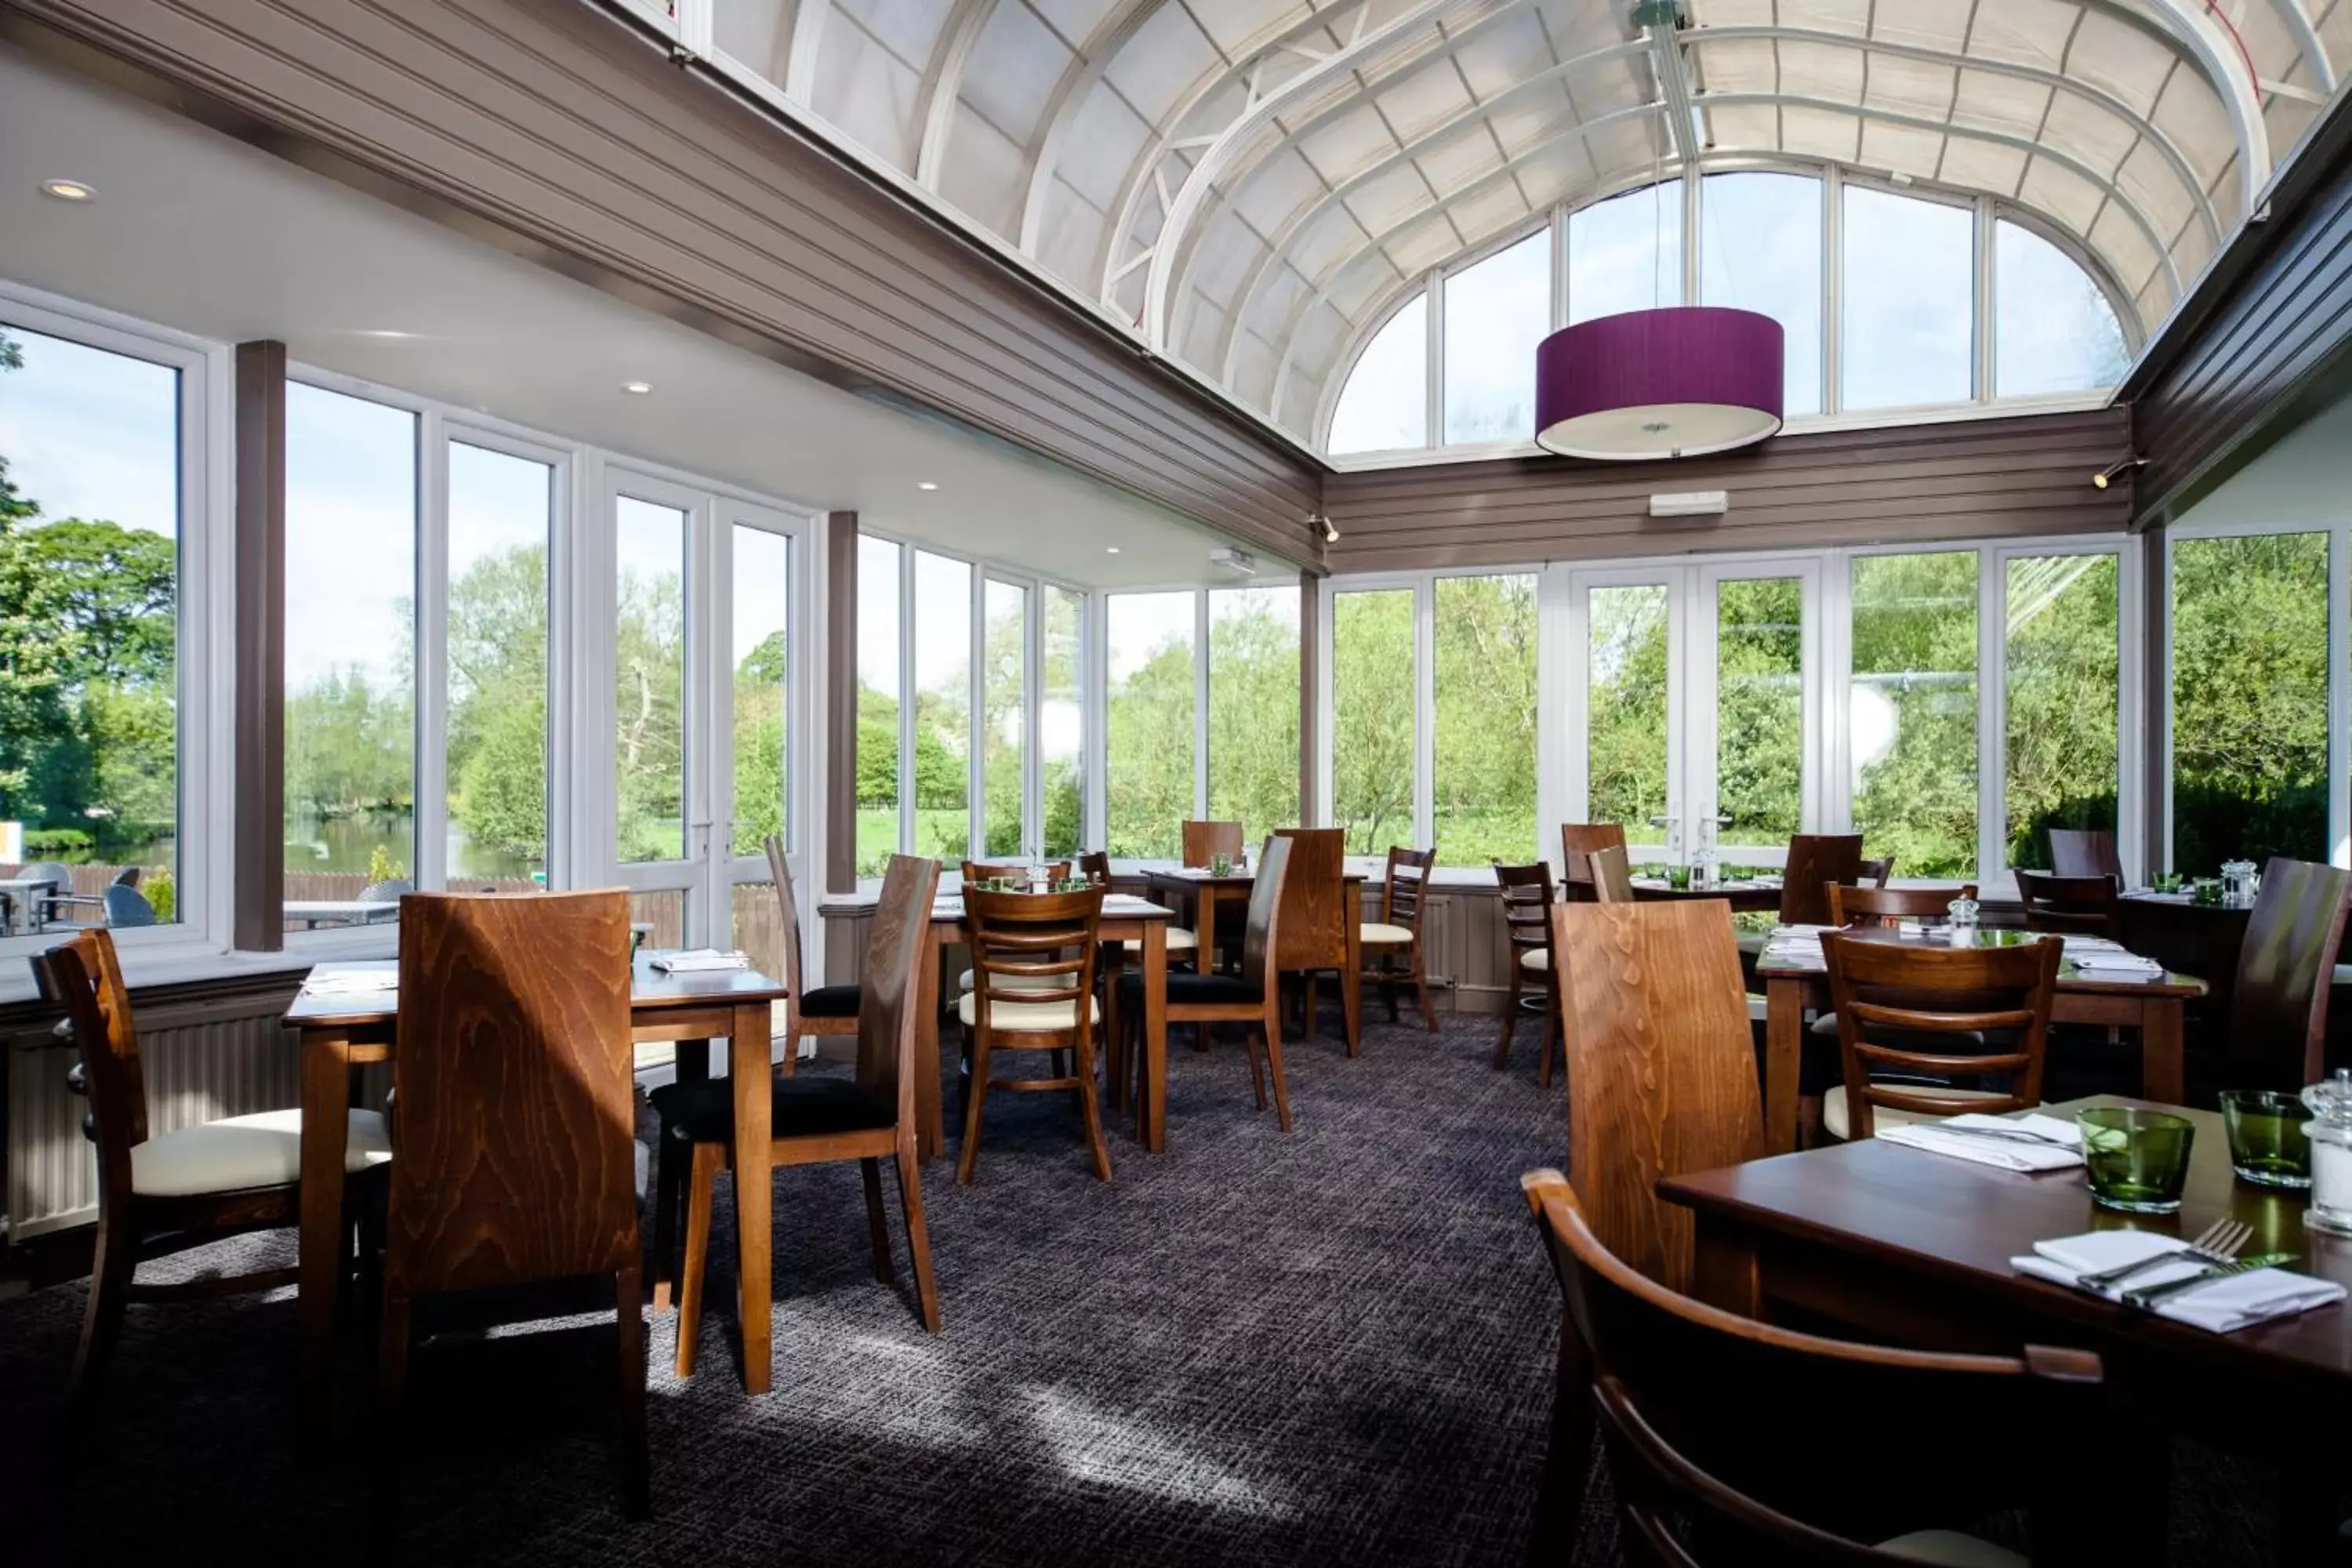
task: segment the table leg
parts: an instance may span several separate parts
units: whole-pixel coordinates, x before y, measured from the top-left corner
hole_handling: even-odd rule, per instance
[[[942,947],[935,929],[922,943],[916,990],[913,1060],[906,1066],[914,1077],[919,1160],[927,1162],[940,1155],[944,1146],[943,1110],[941,1101],[940,994],[942,963]]]
[[[301,1427],[310,1437],[325,1437],[331,1427],[336,1300],[343,1263],[343,1196],[351,1078],[350,1041],[339,1033],[304,1031],[300,1038],[301,1121],[298,1321],[302,1359]]]
[[[1800,1072],[1803,1028],[1804,985],[1800,979],[1774,977],[1767,981],[1767,1040],[1763,1092],[1766,1152],[1774,1154],[1792,1152],[1796,1146]]]
[[[1167,952],[1165,922],[1157,920],[1145,922],[1142,947],[1145,1055],[1145,1109],[1141,1131],[1146,1149],[1154,1154],[1165,1152],[1165,1108],[1167,1076]]]
[[[1115,954],[1107,943],[1102,961],[1104,978],[1103,1091],[1112,1115],[1123,1114],[1127,1100],[1128,1068],[1125,1026],[1119,997],[1121,975],[1125,966],[1125,942],[1118,943]]]
[[[772,1098],[770,1023],[771,1010],[765,1002],[734,1008],[730,1065],[735,1104],[735,1199],[739,1249],[738,1279],[744,1384],[747,1394],[765,1394],[772,1385],[771,1316],[772,1241],[771,1137]]]
[[[2177,998],[2148,998],[2141,1004],[2142,1098],[2168,1105],[2185,1104],[2184,1003]]]
[[[1213,885],[1203,884],[1195,896],[1195,973],[1206,975],[1218,967],[1215,936],[1216,910],[1221,895]]]

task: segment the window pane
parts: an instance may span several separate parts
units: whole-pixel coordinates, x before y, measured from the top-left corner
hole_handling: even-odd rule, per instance
[[[1413,592],[1410,588],[1335,594],[1332,613],[1332,824],[1345,829],[1349,854],[1383,854],[1391,845],[1409,845],[1413,837],[1416,679]]]
[[[616,858],[623,863],[680,859],[686,856],[684,731],[686,614],[683,572],[688,515],[679,509],[623,496],[616,502]]]
[[[766,837],[784,834],[788,818],[791,638],[791,539],[763,529],[737,522],[732,529],[731,638],[732,649],[733,853],[740,856],[763,856]]]
[[[1717,799],[1718,844],[1756,848],[1781,846],[1801,827],[1803,718],[1803,595],[1799,578],[1718,582],[1717,596]]]
[[[1045,813],[1043,852],[1050,857],[1076,855],[1084,842],[1083,806],[1084,730],[1081,669],[1085,598],[1076,591],[1049,585],[1045,591],[1044,661],[1042,700],[1039,726]]]
[[[918,551],[914,553],[915,769],[915,853],[955,864],[966,857],[970,848],[971,760],[971,567],[965,563]]]
[[[859,684],[856,752],[857,836],[856,869],[860,877],[879,877],[898,846],[900,662],[900,546],[862,534],[858,539],[857,671]]]
[[[1295,586],[1214,590],[1210,593],[1209,817],[1243,823],[1244,844],[1255,845],[1277,828],[1299,826],[1299,590]]]
[[[139,886],[163,921],[177,920],[177,576],[180,521],[179,373],[174,369],[0,323],[0,819],[23,823],[23,859],[78,865],[74,890],[93,894],[123,868],[140,868]],[[31,911],[13,894],[6,931],[24,931]]]
[[[984,584],[983,753],[985,852],[989,857],[1018,857],[1024,853],[1024,761],[1027,750],[1027,630],[1029,591],[1024,587],[991,579]]]
[[[1176,858],[1181,853],[1181,822],[1193,816],[1196,698],[1194,679],[1195,601],[1192,593],[1112,595],[1108,602],[1107,848],[1113,857]]]
[[[2130,361],[2122,329],[2108,298],[2083,268],[2052,243],[2018,224],[2005,220],[1996,222],[1995,268],[1997,395],[2007,397],[2097,391],[2117,384]]]
[[[1851,731],[1854,817],[1869,857],[1895,856],[1896,877],[1966,878],[1977,875],[1977,556],[1972,551],[1864,558],[1853,564]]]
[[[1664,846],[1666,832],[1652,821],[1666,813],[1669,595],[1662,584],[1592,588],[1588,595],[1588,821],[1622,825],[1630,846]]]
[[[1532,438],[1534,428],[1534,374],[1536,349],[1549,330],[1551,285],[1550,235],[1547,228],[1446,279],[1444,319],[1444,439],[1447,444]]]
[[[1529,574],[1439,578],[1434,586],[1434,833],[1437,846],[1449,864],[1482,866],[1492,859],[1521,860],[1535,849],[1537,623],[1535,577]]]
[[[2118,776],[2119,639],[2116,557],[2099,554],[2011,559],[2006,580],[2006,834],[2010,866],[2048,867],[2048,828],[2115,828]]]
[[[1615,313],[1683,304],[1682,258],[1683,184],[1672,179],[1580,209],[1570,216],[1568,233],[1568,320],[1570,324]]]
[[[2260,864],[2274,854],[2315,860],[2327,859],[2327,676],[2328,537],[2323,532],[2180,541],[2172,545],[2173,610],[2172,868],[2191,875],[2214,875],[2222,860],[2242,857]]]
[[[1792,417],[1822,411],[1822,185],[1812,176],[1759,173],[1738,173],[1708,176],[1703,182],[1701,303],[1755,310],[1781,321],[1786,336],[1784,415]]]
[[[1426,294],[1416,292],[1373,337],[1359,357],[1335,408],[1328,446],[1334,454],[1426,447],[1428,440],[1428,324]]]
[[[455,441],[448,444],[446,885],[456,889],[525,889],[543,883],[546,868],[549,543],[555,489],[553,470],[549,464]]]
[[[1841,348],[1842,399],[1845,409],[1870,409],[1962,402],[1973,395],[1974,214],[1969,209],[1849,185],[1843,190]]]
[[[353,900],[370,881],[409,879],[414,863],[414,712],[411,690],[417,489],[416,418],[404,410],[291,383],[286,397],[286,609],[284,749],[285,895],[288,899]]]

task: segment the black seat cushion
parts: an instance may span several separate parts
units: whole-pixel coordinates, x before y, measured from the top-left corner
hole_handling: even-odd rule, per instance
[[[800,998],[798,1010],[801,1016],[812,1018],[838,1018],[857,1016],[862,1003],[862,987],[856,984],[836,984],[819,987],[804,993]]]
[[[895,1119],[895,1108],[867,1093],[849,1079],[828,1077],[797,1077],[775,1080],[772,1102],[772,1136],[779,1138],[827,1135],[889,1127]],[[732,1136],[733,1116],[730,1079],[716,1078],[698,1081],[674,1083],[656,1089],[647,1097],[662,1121],[665,1133],[694,1142],[725,1142]]]
[[[1171,971],[1166,979],[1166,999],[1171,1005],[1256,1005],[1263,1000],[1261,988],[1251,984],[1237,976],[1220,973],[1199,974]],[[1137,1009],[1142,1005],[1143,976],[1131,973],[1119,976],[1121,1008]]]

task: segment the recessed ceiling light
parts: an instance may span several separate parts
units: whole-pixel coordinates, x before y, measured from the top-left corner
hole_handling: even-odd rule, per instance
[[[1120,547],[1115,546],[1106,546],[1106,553],[1112,554],[1117,554],[1120,553]]]
[[[634,395],[649,395],[655,389],[651,383],[640,380],[632,380],[623,383],[621,388],[625,393]]]
[[[40,188],[43,194],[63,201],[83,203],[94,200],[97,194],[93,187],[81,181],[63,178],[54,178],[42,181]]]
[[[932,481],[919,481],[917,488],[920,490],[928,492],[937,491],[940,488],[939,484]]]
[[[357,335],[366,338],[389,341],[404,341],[415,338],[416,334],[404,330],[383,329],[364,329],[358,331]]]

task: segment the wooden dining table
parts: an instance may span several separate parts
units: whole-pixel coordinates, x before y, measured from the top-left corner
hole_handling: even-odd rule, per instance
[[[302,1410],[305,1431],[320,1436],[331,1426],[336,1293],[343,1266],[344,1156],[354,1068],[392,1059],[397,1045],[397,998],[395,991],[343,992],[311,989],[336,975],[397,973],[396,959],[318,964],[282,1017],[299,1037],[301,1109],[298,1327],[302,1348]],[[742,1169],[766,1170],[772,1111],[772,1005],[789,994],[782,984],[751,969],[668,974],[653,967],[650,952],[635,959],[631,990],[632,1042],[690,1042],[677,1059],[681,1078],[704,1076],[710,1041],[725,1039],[735,1101],[735,1139]],[[735,1193],[740,1311],[746,1392],[762,1394],[771,1387],[772,1187],[766,1181],[739,1183]]]
[[[1723,1308],[1766,1320],[1826,1321],[1883,1343],[2015,1355],[2022,1344],[2088,1349],[2102,1355],[2116,1411],[2114,1431],[2083,1433],[2083,1441],[2145,1447],[2156,1498],[2114,1501],[2117,1562],[2159,1561],[2168,1433],[2187,1430],[2220,1446],[2259,1452],[2286,1468],[2283,1496],[2290,1561],[2331,1562],[2335,1491],[2352,1455],[2352,1308],[2342,1303],[2230,1333],[2213,1333],[2018,1274],[2010,1264],[2038,1242],[2099,1229],[2133,1228],[2190,1238],[2224,1216],[2252,1227],[2246,1253],[2294,1253],[2290,1268],[2352,1286],[2352,1242],[2305,1227],[2305,1194],[2253,1186],[2234,1179],[2220,1116],[2184,1110],[2196,1130],[2182,1206],[2175,1215],[2127,1215],[2095,1206],[2082,1168],[2025,1174],[1873,1139],[1660,1180],[1658,1194],[1694,1213],[1694,1291]],[[2149,1103],[2105,1096],[2047,1108],[2063,1119],[2085,1105]],[[1870,1419],[1899,1422],[1902,1412],[1876,1412]]]
[[[1734,912],[1778,912],[1782,900],[1782,886],[1779,879],[1722,882],[1706,889],[1689,887],[1677,889],[1663,879],[1637,877],[1631,879],[1635,898],[1640,900],[1717,900],[1727,903]]]
[[[2145,979],[2085,974],[2069,963],[2063,964],[2053,1003],[2052,1021],[2127,1027],[2136,1031],[2140,1044],[2141,1093],[2155,1102],[2177,1103],[2185,1098],[2184,1010],[2187,1004],[2206,994],[2204,984],[2197,978],[2169,972]],[[1767,949],[1758,959],[1754,977],[1764,988],[1767,1003],[1767,1038],[1763,1079],[1765,1130],[1768,1152],[1780,1153],[1796,1149],[1800,1073],[1807,1013],[1827,1011],[1830,1005],[1827,972],[1779,960]],[[1941,944],[1943,935],[1905,936],[1898,930],[1861,928],[1840,933],[1851,939],[1908,944]],[[1979,942],[2010,942],[2032,940],[2034,933],[1988,930],[1979,932]]]
[[[1360,1046],[1360,994],[1353,978],[1361,973],[1362,892],[1368,878],[1360,870],[1342,872],[1342,895],[1337,914],[1340,931],[1280,928],[1275,967],[1278,970],[1339,968],[1343,975],[1340,995],[1347,1040],[1351,1056]],[[1218,949],[1221,920],[1228,931],[1238,932],[1246,918],[1246,906],[1256,880],[1255,871],[1241,868],[1222,875],[1204,868],[1162,868],[1144,871],[1145,885],[1155,894],[1175,902],[1190,902],[1193,910],[1193,931],[1202,963],[1213,964]],[[1311,1012],[1307,1025],[1311,1035],[1314,1022]],[[1286,883],[1285,906],[1292,904]]]

